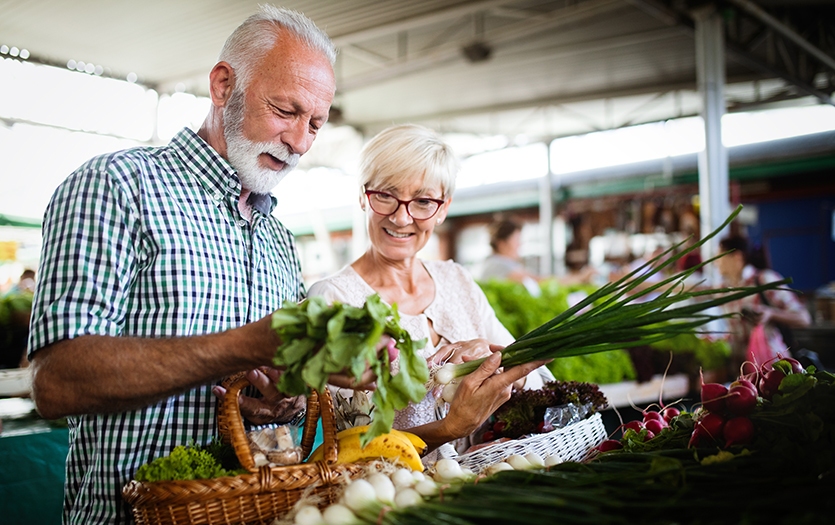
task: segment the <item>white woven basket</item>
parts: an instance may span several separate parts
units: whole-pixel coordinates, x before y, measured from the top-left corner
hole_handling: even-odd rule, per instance
[[[581,461],[587,457],[591,449],[599,445],[606,437],[606,431],[600,413],[595,413],[591,417],[563,428],[525,438],[498,443],[466,454],[459,455],[456,459],[462,467],[466,467],[477,473],[491,465],[505,459],[513,454],[524,455],[531,452],[535,452],[543,458],[552,455],[558,455],[565,461]]]

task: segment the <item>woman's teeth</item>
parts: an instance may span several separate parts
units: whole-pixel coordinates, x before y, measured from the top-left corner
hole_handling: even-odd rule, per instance
[[[386,233],[396,238],[405,238],[411,235],[410,233],[401,233],[395,232],[387,229],[383,229],[387,232]]]

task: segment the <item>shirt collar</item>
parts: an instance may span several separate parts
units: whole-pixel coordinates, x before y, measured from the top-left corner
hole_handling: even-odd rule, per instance
[[[241,194],[241,184],[236,170],[213,148],[191,129],[185,127],[171,139],[170,146],[179,152],[183,161],[196,176],[202,186],[215,200],[219,200],[222,196],[232,195],[236,198]],[[247,201],[255,210],[265,215],[269,215],[277,204],[277,199],[271,194],[258,194],[252,193]]]

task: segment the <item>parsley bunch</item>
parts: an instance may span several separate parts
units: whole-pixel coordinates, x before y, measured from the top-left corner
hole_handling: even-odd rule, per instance
[[[368,367],[376,374],[376,388],[372,397],[374,407],[370,429],[360,438],[363,446],[375,437],[390,432],[396,410],[404,409],[410,401],[419,403],[426,395],[425,385],[429,375],[426,361],[415,352],[425,344],[425,340],[413,341],[407,332],[399,326],[399,318],[396,307],[390,307],[383,303],[378,294],[368,297],[364,306],[359,308],[336,302],[329,306],[322,297],[312,297],[301,303],[287,301],[272,317],[272,325],[283,343],[277,348],[273,361],[274,365],[285,368],[277,386],[280,391],[291,396],[306,394],[310,388],[321,392],[325,389],[329,375],[333,373],[345,373],[358,380]],[[390,336],[399,352],[399,373],[391,375],[389,352],[377,352],[377,346],[384,334]]]

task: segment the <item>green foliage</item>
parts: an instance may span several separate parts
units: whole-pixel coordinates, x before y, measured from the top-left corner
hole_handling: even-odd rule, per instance
[[[407,332],[399,326],[399,317],[395,306],[391,308],[381,301],[378,294],[368,297],[363,307],[358,308],[336,302],[329,306],[322,297],[312,297],[299,304],[288,301],[272,317],[272,326],[283,343],[277,348],[273,363],[286,369],[277,386],[285,394],[292,396],[306,393],[308,388],[323,392],[330,374],[346,372],[355,379],[360,379],[368,366],[376,375],[376,388],[372,397],[373,409],[371,427],[360,437],[363,446],[375,437],[390,432],[395,411],[405,408],[409,401],[419,403],[426,395],[425,385],[429,376],[426,361],[415,352],[425,344],[425,340],[413,341]],[[388,351],[377,352],[377,346],[384,334],[389,335],[399,351],[400,365],[398,374],[391,375]]]
[[[730,347],[727,341],[723,339],[712,340],[707,338],[699,337],[694,333],[690,334],[679,334],[671,338],[649,344],[651,348],[665,352],[670,351],[674,353],[691,353],[702,368],[706,370],[715,370],[724,368],[730,356]]]
[[[178,446],[167,456],[155,459],[151,463],[141,466],[136,473],[136,480],[144,482],[175,480],[185,480],[208,479],[225,476],[234,475],[238,472],[225,469],[221,466],[220,461],[211,451],[215,449],[219,454],[223,445],[211,445],[203,448],[191,445],[187,446]]]
[[[636,379],[636,372],[628,352],[621,350],[613,350],[604,352],[556,359],[547,365],[557,380],[571,380],[599,384],[606,384],[632,380]]]

